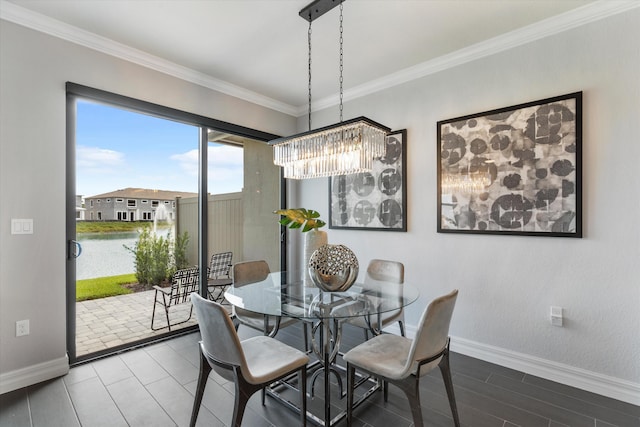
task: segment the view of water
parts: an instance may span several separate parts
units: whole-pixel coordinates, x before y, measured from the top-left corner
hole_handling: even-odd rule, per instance
[[[124,245],[133,249],[138,238],[138,232],[127,232],[125,233],[96,233],[78,234],[76,239],[82,247],[82,253],[76,260],[76,280],[135,273],[134,254],[125,248]],[[166,237],[169,230],[159,230],[158,234]]]

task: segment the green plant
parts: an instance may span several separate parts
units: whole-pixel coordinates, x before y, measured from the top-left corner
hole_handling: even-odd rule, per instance
[[[296,208],[292,209],[276,210],[274,213],[283,216],[279,221],[282,226],[287,226],[291,229],[295,229],[302,228],[301,232],[307,232],[311,230],[320,228],[326,225],[324,221],[320,219],[320,214],[314,210],[309,210],[302,208]]]
[[[188,233],[185,231],[181,235],[177,235],[173,244],[172,252],[173,254],[173,261],[174,271],[185,268],[189,266],[189,263],[187,257],[187,246],[189,239]]]
[[[136,270],[135,274],[139,283],[150,285],[158,285],[168,278],[170,273],[170,268],[169,264],[170,258],[170,232],[167,238],[159,236],[152,232],[149,226],[145,225],[142,229],[138,240],[133,249],[125,245],[123,246],[135,255],[134,263]]]

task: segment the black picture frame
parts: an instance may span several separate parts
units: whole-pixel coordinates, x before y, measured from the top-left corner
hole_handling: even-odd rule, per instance
[[[329,229],[393,231],[407,232],[406,148],[407,130],[392,131],[386,138],[387,153],[381,158],[375,159],[372,172],[361,173],[349,175],[340,175],[329,178]]]
[[[437,122],[437,232],[562,237],[582,238],[582,91]],[[470,178],[476,179],[480,189],[469,190]]]

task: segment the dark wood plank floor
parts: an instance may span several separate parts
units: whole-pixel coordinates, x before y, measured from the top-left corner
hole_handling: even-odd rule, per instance
[[[198,372],[198,334],[194,333],[75,367],[64,377],[0,395],[0,427],[140,426],[188,426]],[[467,427],[565,427],[640,427],[640,407],[607,398],[482,361],[454,353],[451,360],[456,397],[462,424]],[[412,425],[408,403],[399,391],[391,386],[388,403],[383,402],[382,393],[377,392],[355,412],[357,427],[407,427]],[[226,426],[230,424],[233,407],[233,385],[212,373],[209,379],[198,421],[198,426]],[[437,369],[421,380],[421,397],[426,426],[453,426],[442,378]],[[259,392],[251,400],[243,422],[244,426],[297,426],[299,422],[296,415],[269,397],[265,406],[261,405]],[[303,339],[299,326],[282,329],[278,336],[281,340],[301,348]],[[341,348],[346,350],[363,341],[362,331],[346,325]],[[314,413],[322,414],[324,410],[323,387],[321,378],[313,398],[308,399],[308,405]],[[240,326],[240,337],[255,335],[254,331]],[[344,402],[334,397],[335,406],[344,408]]]

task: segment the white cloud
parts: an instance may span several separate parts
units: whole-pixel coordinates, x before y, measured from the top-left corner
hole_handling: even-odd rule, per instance
[[[96,147],[91,147],[79,145],[76,148],[76,162],[78,168],[82,168],[90,172],[114,172],[118,168],[124,166],[124,153],[119,152],[112,150]]]
[[[208,155],[208,170],[209,180],[214,182],[219,181],[233,181],[238,182],[238,188],[242,188],[243,172],[243,149],[226,145],[213,144],[209,146]],[[183,153],[171,155],[170,159],[176,161],[180,169],[190,176],[198,177],[198,150],[194,149]]]

